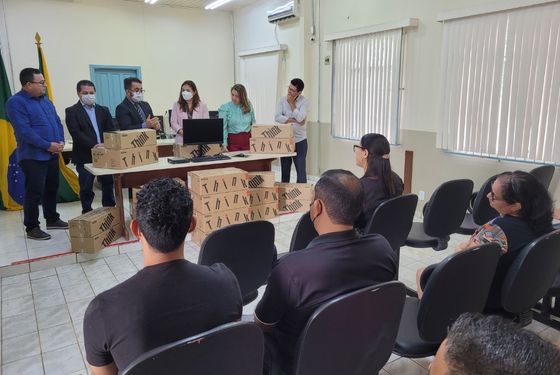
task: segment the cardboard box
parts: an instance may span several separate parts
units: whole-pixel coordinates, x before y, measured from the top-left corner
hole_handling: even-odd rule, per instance
[[[221,146],[217,144],[202,145],[202,155],[199,155],[199,147],[194,145],[188,145],[174,144],[173,148],[173,152],[175,157],[185,157],[189,158],[207,155],[216,155],[222,152]]]
[[[71,248],[73,252],[77,252],[94,253],[108,246],[120,237],[120,225],[116,224],[118,225],[113,226],[106,231],[100,233],[92,237],[71,237],[70,240],[71,244]]]
[[[278,192],[278,188],[260,188],[256,189],[249,189],[250,197],[250,202],[251,206],[255,206],[260,205],[274,203],[278,204],[279,196]]]
[[[91,237],[108,230],[112,227],[120,223],[120,220],[117,208],[113,207],[106,207],[102,208],[98,208],[87,213],[70,220],[68,221],[70,237]]]
[[[198,195],[219,194],[248,189],[248,173],[238,168],[230,168],[211,169],[198,171],[189,172],[190,190]]]
[[[251,135],[255,138],[269,138],[267,139],[276,138],[293,138],[294,136],[293,128],[291,124],[284,124],[282,125],[277,124],[273,125],[253,125],[251,129]]]
[[[251,220],[266,220],[274,218],[279,216],[278,202],[274,203],[255,206],[251,207]]]
[[[313,202],[310,200],[281,200],[279,206],[279,213],[282,214],[298,212],[306,212],[310,210],[310,204]]]
[[[248,190],[241,190],[222,194],[200,195],[193,192],[192,194],[193,206],[194,211],[204,214],[208,214],[216,212],[236,209],[245,208],[250,206],[250,196]]]
[[[195,216],[197,220],[197,227],[201,232],[209,233],[215,230],[232,224],[236,224],[251,221],[251,208],[242,208],[240,209],[230,210],[212,213],[210,214],[202,214],[198,212],[195,212]]]
[[[141,166],[158,162],[158,151],[156,145],[153,145],[134,149],[116,150],[104,148],[95,148],[91,150],[93,162],[93,167],[113,169],[123,169]]]
[[[309,184],[297,183],[275,183],[279,190],[279,196],[281,200],[296,200],[294,199],[303,200],[312,200],[314,196],[314,189],[313,185]]]
[[[105,148],[115,150],[120,150],[140,148],[150,146],[156,146],[157,142],[156,131],[152,129],[147,129],[142,129],[124,130],[120,131],[104,132],[103,136],[104,138],[104,144]]]
[[[264,172],[249,172],[249,180],[248,185],[250,189],[259,188],[271,188],[275,187],[275,176],[274,172],[262,171]]]
[[[203,242],[208,235],[208,233],[206,233],[196,228],[191,234],[191,241],[192,241],[199,246],[201,246]]]
[[[250,138],[250,151],[254,153],[274,153],[276,154],[291,153],[295,152],[295,142],[294,138],[275,138],[271,139],[267,138]]]

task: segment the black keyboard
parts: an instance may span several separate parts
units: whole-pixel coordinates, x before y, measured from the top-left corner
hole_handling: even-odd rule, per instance
[[[214,161],[227,160],[232,159],[228,156],[224,155],[215,155],[213,156],[203,156],[195,157],[191,158],[191,162],[205,162]]]

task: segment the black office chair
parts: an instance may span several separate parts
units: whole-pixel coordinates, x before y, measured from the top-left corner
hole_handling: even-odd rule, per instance
[[[427,282],[422,299],[407,296],[394,349],[394,353],[405,357],[416,358],[434,355],[440,344],[446,336],[448,327],[464,312],[481,312],[484,307],[500,255],[500,246],[494,243],[489,243],[475,248],[451,254],[436,266]]]
[[[555,167],[552,165],[542,165],[544,166],[540,166],[533,169],[529,172],[531,174],[548,190],[550,184],[553,177],[555,171]]]
[[[338,297],[326,303],[317,309],[309,320],[299,339],[293,374],[298,375],[308,375],[312,374],[331,375],[349,374],[356,375],[368,375],[375,374],[380,371],[390,357],[397,332],[405,298],[405,285],[397,281],[392,281],[361,289]]]
[[[200,334],[172,343],[158,347],[144,354],[132,362],[121,374],[126,375],[152,375],[156,374],[175,375],[191,374],[196,375],[214,375],[218,374],[239,375],[262,375],[262,369],[264,350],[264,343],[262,330],[252,322],[236,322],[225,324]]]
[[[211,265],[217,263],[224,263],[237,277],[243,298],[244,305],[256,299],[258,295],[258,288],[266,283],[267,278],[277,257],[276,248],[274,244],[275,234],[275,229],[273,224],[267,221],[255,221],[231,225],[217,230],[209,234],[203,242],[200,249],[198,264],[205,265]]]
[[[315,229],[310,217],[310,211],[300,217],[292,235],[289,252],[300,250],[306,248],[309,243],[319,235]]]
[[[560,229],[540,237],[525,247],[514,256],[513,262],[509,266],[503,280],[494,280],[489,298],[496,297],[496,288],[500,288],[501,294],[501,307],[507,316],[512,317],[522,325],[528,325],[532,319],[531,308],[536,305],[539,300],[545,296],[551,287],[560,270]],[[498,271],[495,277],[500,277]],[[498,270],[503,265],[499,264]],[[496,312],[492,309],[488,312]]]
[[[405,245],[413,247],[422,248],[431,247],[437,251],[446,249],[449,241],[449,235],[456,232],[463,220],[472,191],[473,187],[473,181],[466,179],[447,181],[439,186],[434,192],[430,200],[424,207],[424,217],[422,223],[413,223]]]
[[[537,305],[539,310],[540,310],[539,314],[535,316],[535,319],[557,330],[560,330],[560,271],[556,276],[556,277],[552,285],[545,296],[542,298],[542,303]],[[552,304],[554,299],[554,305]]]
[[[490,206],[487,196],[491,189],[491,185],[496,176],[492,176],[484,183],[476,194],[471,211],[466,213],[462,223],[456,233],[472,235],[479,226],[484,224],[498,216],[498,212]]]
[[[380,204],[376,209],[364,230],[364,234],[371,234],[376,233],[385,237],[397,255],[397,278],[398,276],[398,263],[400,256],[400,247],[404,245],[411,229],[418,200],[417,194],[408,194],[389,199]]]

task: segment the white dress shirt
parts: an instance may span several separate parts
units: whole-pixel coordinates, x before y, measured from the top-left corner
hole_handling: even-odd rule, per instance
[[[282,124],[286,124],[289,118],[293,118],[299,122],[306,120],[309,104],[309,100],[302,95],[299,95],[295,101],[295,107],[293,111],[285,96],[281,97],[277,105],[275,119],[275,121]],[[298,123],[291,123],[294,130],[295,141],[298,142],[305,140],[307,138],[306,133],[306,125],[304,121],[303,126]]]

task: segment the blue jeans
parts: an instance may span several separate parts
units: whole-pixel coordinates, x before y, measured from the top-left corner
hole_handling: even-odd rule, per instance
[[[76,169],[79,175],[80,195],[80,199],[82,206],[82,214],[92,210],[92,204],[95,194],[93,191],[93,185],[95,176],[85,169],[84,164],[76,164]],[[114,207],[116,203],[115,202],[113,183],[113,178],[110,174],[106,176],[98,176],[98,179],[102,187],[102,207]]]
[[[40,226],[39,217],[39,204],[42,204],[44,217],[48,223],[56,222],[60,217],[56,210],[58,186],[59,186],[59,174],[58,155],[46,161],[26,159],[19,162],[25,177],[25,192],[23,208],[24,210],[24,223],[27,232],[33,229]]]
[[[307,138],[295,144],[295,151],[297,155],[293,157],[281,157],[281,180],[285,183],[290,182],[290,176],[292,161],[294,162],[297,174],[297,183],[307,183],[306,162],[306,157],[308,149],[308,145]]]

